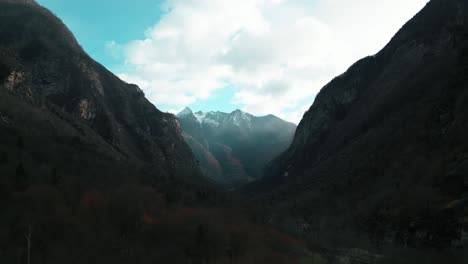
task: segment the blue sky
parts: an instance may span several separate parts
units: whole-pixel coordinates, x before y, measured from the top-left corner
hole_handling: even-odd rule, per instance
[[[341,74],[355,61],[365,56],[375,54],[387,43],[400,27],[423,7],[429,0],[235,0],[98,0],[65,1],[61,0],[36,0],[59,16],[71,30],[85,50],[96,60],[101,63],[125,81],[137,84],[144,90],[147,98],[163,111],[176,112],[188,106],[197,111],[232,111],[238,108],[256,115],[273,114],[297,124],[322,87],[335,76]]]
[[[113,57],[106,45],[108,42],[113,41],[124,43],[144,37],[145,30],[155,24],[163,14],[161,6],[162,1],[154,0],[138,0],[138,4],[132,4],[134,1],[122,0],[85,0],[75,1],[53,0],[37,0],[41,5],[46,7],[59,16],[75,35],[78,40],[85,50],[96,60],[107,67],[113,72],[117,72],[124,66],[124,59]]]

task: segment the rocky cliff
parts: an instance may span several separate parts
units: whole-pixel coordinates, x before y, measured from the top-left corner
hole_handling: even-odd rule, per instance
[[[152,164],[161,168],[161,172],[188,178],[189,171],[196,172],[196,166],[189,149],[183,140],[177,121],[174,116],[161,112],[145,99],[143,92],[135,85],[124,83],[91,58],[84,52],[71,33],[62,22],[47,10],[35,4],[11,4],[11,2],[23,3],[25,1],[2,1],[0,12],[0,76],[2,99],[11,98],[8,105],[3,104],[2,115],[10,118],[9,129],[18,129],[17,134],[26,137],[33,132],[21,130],[27,128],[28,115],[23,116],[25,120],[19,121],[23,113],[11,113],[22,105],[28,109],[34,109],[46,119],[54,119],[41,124],[60,136],[65,135],[84,145],[91,144],[98,148],[105,149],[114,159],[138,163]],[[73,126],[69,131],[61,131],[56,126],[63,125]],[[30,125],[29,129],[41,134],[42,128]],[[18,101],[16,109],[10,109],[14,101]],[[77,125],[66,124],[73,122]]]
[[[292,146],[270,165],[265,177],[253,190],[266,190],[267,195],[263,196],[283,215],[293,215],[296,222],[277,216],[278,222],[308,236],[312,240],[333,244],[348,244],[399,245],[405,247],[423,249],[440,249],[466,247],[468,240],[466,233],[468,226],[468,142],[466,137],[468,114],[468,0],[431,0],[423,10],[407,23],[379,53],[360,60],[323,88],[299,125]]]

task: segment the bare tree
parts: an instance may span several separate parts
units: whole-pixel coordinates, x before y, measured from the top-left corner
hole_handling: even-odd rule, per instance
[[[27,241],[27,263],[30,264],[30,257],[31,241],[31,237],[32,229],[31,225],[28,225],[28,233],[24,235]]]

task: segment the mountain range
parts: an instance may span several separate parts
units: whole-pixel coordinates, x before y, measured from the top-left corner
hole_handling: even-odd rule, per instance
[[[238,109],[232,113],[183,111],[176,116],[160,111],[146,99],[143,91],[136,85],[125,83],[87,55],[62,21],[32,0],[0,0],[0,263],[281,263],[322,264],[466,264],[468,259],[468,49],[468,0],[433,0],[404,26],[380,52],[357,62],[323,88],[297,127],[274,116],[255,117]],[[227,193],[219,185],[237,191]]]
[[[216,112],[193,112],[190,108],[186,108],[177,115],[183,133],[183,137],[191,148],[200,165],[204,175],[225,187],[232,188],[238,187],[260,178],[267,163],[287,149],[292,141],[296,127],[297,126],[272,115],[257,117],[239,110],[230,113]]]

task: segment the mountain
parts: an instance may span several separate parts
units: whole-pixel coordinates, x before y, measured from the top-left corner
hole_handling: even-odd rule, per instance
[[[250,219],[250,205],[215,189],[213,184],[202,176],[190,149],[183,139],[179,124],[174,115],[162,113],[146,99],[143,92],[135,85],[125,83],[87,55],[64,24],[49,11],[30,0],[0,0],[0,263],[148,263],[289,263],[290,259],[296,262],[307,253],[306,246],[301,242]]]
[[[200,112],[193,113],[190,108],[186,108],[177,115],[185,139],[191,148],[205,175],[227,188],[238,187],[260,177],[266,164],[289,147],[293,138],[296,126],[272,115],[259,117],[237,110],[229,114],[221,112],[210,112],[206,113]]]
[[[292,145],[269,165],[264,178],[245,190],[256,194],[258,199],[266,200],[275,208],[272,218],[277,224],[301,234],[315,243],[332,247],[366,247],[381,250],[388,247],[424,252],[425,259],[407,263],[465,263],[460,255],[464,252],[465,262],[468,243],[468,145],[468,37],[468,0],[431,0],[425,8],[405,25],[380,52],[357,62],[323,88],[299,125]],[[429,252],[445,252],[449,257],[443,261],[429,257]],[[398,250],[389,255],[397,259],[402,256]]]
[[[2,98],[2,115],[4,122],[2,128],[5,132],[27,141],[26,136],[47,151],[49,144],[60,146],[80,145],[84,153],[90,149],[96,152],[102,152],[112,159],[127,161],[133,163],[145,163],[160,166],[162,174],[172,174],[190,178],[196,173],[196,166],[189,149],[184,142],[174,117],[161,112],[145,99],[144,94],[137,86],[125,83],[90,58],[82,49],[73,36],[63,24],[48,11],[29,1],[16,1],[23,4],[7,4],[13,1],[2,1],[0,33],[2,37],[0,41],[0,74]],[[48,133],[52,142],[36,140]],[[12,142],[10,136],[3,136],[3,141]],[[58,159],[66,159],[68,156],[62,154]],[[68,163],[64,170],[72,170]],[[49,159],[46,154],[42,159]],[[187,170],[183,174],[180,170]]]

